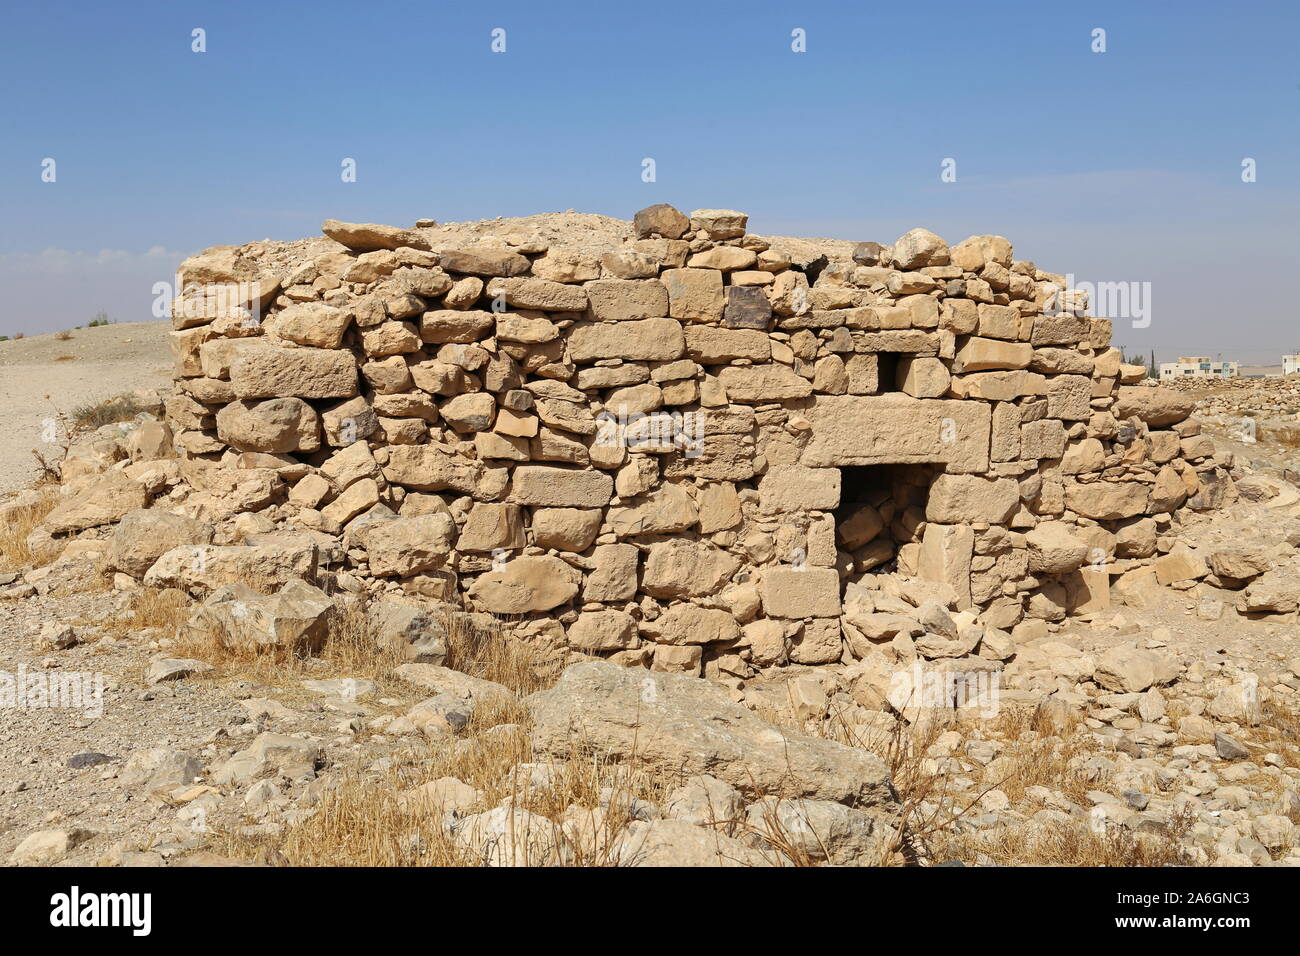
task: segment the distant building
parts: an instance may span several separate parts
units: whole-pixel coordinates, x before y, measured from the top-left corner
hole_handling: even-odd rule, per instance
[[[1159,379],[1166,380],[1188,377],[1217,378],[1236,378],[1239,374],[1239,362],[1214,362],[1207,356],[1180,356],[1175,363],[1161,363],[1159,367]]]
[[[1283,376],[1300,372],[1300,354],[1292,354],[1282,356],[1283,364]]]

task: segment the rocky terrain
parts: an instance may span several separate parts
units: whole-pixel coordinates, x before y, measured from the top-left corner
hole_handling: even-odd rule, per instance
[[[127,322],[69,331],[67,339],[51,334],[0,342],[0,401],[4,403],[6,428],[0,430],[0,494],[26,489],[42,472],[33,450],[55,461],[61,456],[76,410],[134,389],[162,389],[170,386],[173,365],[168,342],[169,324],[157,322]]]
[[[584,865],[1291,865],[1300,810],[1299,503],[1285,392],[1241,400],[1145,387],[1109,344],[1109,324],[998,236],[953,245],[919,229],[889,245],[749,236],[740,212],[651,207],[630,222],[572,214],[404,229],[327,221],[324,238],[209,250],[182,267],[195,284],[173,309],[176,389],[129,394],[71,440],[56,480],[0,500],[0,693],[10,718],[0,735],[0,850],[13,865]],[[675,435],[601,443],[596,416],[629,405],[642,414],[706,410],[702,455]],[[852,468],[891,468],[883,482],[851,488]],[[1233,430],[1249,410],[1263,412],[1268,428]]]

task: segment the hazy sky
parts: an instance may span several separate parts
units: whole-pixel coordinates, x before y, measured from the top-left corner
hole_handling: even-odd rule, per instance
[[[103,308],[118,322],[149,319],[153,283],[170,280],[179,259],[209,245],[314,235],[325,217],[408,225],[422,215],[448,221],[571,209],[624,217],[653,202],[744,209],[755,232],[889,241],[923,224],[954,242],[976,232],[1006,235],[1019,256],[1085,281],[1132,283],[1151,320],[1117,321],[1115,341],[1131,353],[1206,353],[1255,362],[1300,349],[1300,312],[1295,305],[1300,213],[1300,3],[1118,3],[688,3],[194,2],[53,2],[9,4],[0,38],[0,131],[0,335],[81,325]],[[356,159],[357,182],[341,181],[343,159]],[[206,52],[191,51],[195,28],[206,30]],[[644,158],[655,160],[656,182],[641,181]],[[505,53],[490,49],[495,28],[505,30]],[[945,159],[955,161],[956,182],[940,181]],[[806,53],[792,51],[794,30],[805,31]],[[56,181],[42,182],[44,160],[54,159]],[[1256,182],[1241,180],[1247,158],[1255,162]],[[1105,52],[1093,52],[1095,29],[1105,30]]]

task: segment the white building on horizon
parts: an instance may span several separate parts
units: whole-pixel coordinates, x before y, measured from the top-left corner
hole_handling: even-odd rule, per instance
[[[1292,354],[1282,356],[1283,374],[1285,376],[1300,372],[1300,354]]]
[[[1187,377],[1216,378],[1236,378],[1239,374],[1239,362],[1214,362],[1207,356],[1180,356],[1175,363],[1161,363],[1159,367],[1159,379],[1168,380]]]

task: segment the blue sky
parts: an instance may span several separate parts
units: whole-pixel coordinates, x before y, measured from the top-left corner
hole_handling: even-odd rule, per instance
[[[933,3],[925,7],[850,3],[439,3],[57,2],[9,5],[0,50],[4,90],[0,145],[0,335],[80,325],[102,307],[119,322],[149,318],[153,282],[169,280],[179,258],[210,245],[313,235],[324,217],[407,224],[424,215],[444,221],[573,209],[623,217],[652,202],[745,209],[753,231],[887,241],[921,224],[955,242],[973,233],[1001,233],[1014,241],[1017,255],[1085,280],[1151,282],[1151,326],[1117,329],[1116,342],[1132,352],[1206,352],[1253,361],[1300,349],[1300,319],[1288,279],[1296,273],[1300,211],[1299,5],[1180,3]],[[207,53],[191,52],[191,30],[206,30]],[[356,183],[339,179],[345,156],[357,161]],[[957,182],[939,181],[944,158],[956,160]],[[491,52],[491,30],[506,30],[506,53]],[[1257,162],[1257,182],[1240,181],[1245,156]],[[807,53],[790,50],[794,28],[806,30]],[[656,160],[657,182],[640,180],[645,156]],[[57,182],[40,181],[45,157],[57,162]],[[1106,30],[1106,53],[1091,52],[1093,29]]]

